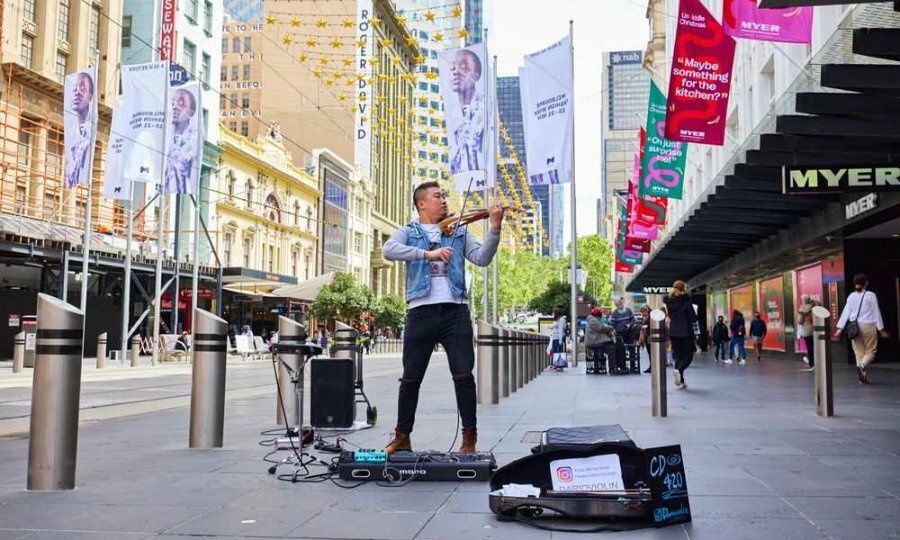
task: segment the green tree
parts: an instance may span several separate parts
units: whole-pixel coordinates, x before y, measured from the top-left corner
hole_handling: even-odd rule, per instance
[[[396,331],[404,324],[406,316],[406,303],[400,297],[392,295],[388,295],[382,298],[376,299],[372,304],[370,312],[375,320],[375,325],[384,328],[390,328]]]
[[[570,284],[566,282],[554,281],[549,284],[541,294],[531,299],[528,304],[528,308],[544,314],[550,314],[555,306],[561,306],[566,314],[570,313],[571,293]],[[597,300],[586,294],[579,288],[577,293],[584,296],[585,301],[596,305]]]
[[[613,251],[607,241],[598,235],[592,235],[578,238],[577,243],[578,250],[577,252],[579,265],[587,272],[588,276],[586,286],[587,291],[602,305],[612,305],[612,289],[611,272],[613,264]]]
[[[369,288],[356,282],[352,275],[345,273],[336,273],[331,284],[323,286],[320,290],[311,308],[312,314],[321,321],[339,320],[346,323],[356,320],[362,312],[370,310],[374,300],[374,296]]]

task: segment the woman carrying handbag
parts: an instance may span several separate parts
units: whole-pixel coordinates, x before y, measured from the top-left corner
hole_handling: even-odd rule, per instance
[[[881,313],[876,295],[867,290],[868,286],[868,277],[864,274],[857,274],[853,280],[855,290],[848,298],[837,325],[837,329],[834,335],[838,338],[844,331],[851,343],[856,359],[858,376],[861,384],[868,384],[867,366],[875,359],[878,343],[878,337],[888,338],[889,334],[885,331]]]

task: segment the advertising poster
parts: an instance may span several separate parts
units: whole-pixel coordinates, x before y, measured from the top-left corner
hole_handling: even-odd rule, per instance
[[[656,84],[651,81],[647,114],[646,137],[642,153],[640,172],[639,195],[681,199],[683,192],[683,179],[686,160],[687,145],[666,138],[666,98]]]
[[[767,334],[763,342],[763,348],[768,350],[785,351],[784,304],[783,277],[780,276],[766,280],[758,281],[758,301],[756,305],[760,306],[759,312],[767,326]]]
[[[374,101],[370,82],[372,75],[373,56],[374,46],[373,30],[370,20],[373,10],[373,0],[359,0],[355,3],[356,15],[356,39],[359,46],[356,53],[356,70],[357,80],[355,85],[356,103],[354,118],[356,131],[355,148],[355,163],[365,177],[371,174],[372,132],[369,120],[371,116],[370,105]]]
[[[732,311],[737,310],[742,313],[745,320],[745,335],[749,335],[749,324],[753,317],[753,290],[754,288],[752,284],[745,285],[728,290],[729,302],[729,311],[725,321],[730,321]]]
[[[570,182],[572,177],[572,152],[574,141],[573,69],[570,36],[566,37],[538,52],[525,56],[521,74],[523,123],[525,127],[525,145],[528,158],[526,166],[530,185],[556,184]]]
[[[758,9],[756,0],[724,0],[722,21],[724,32],[728,35],[738,38],[787,43],[811,43],[813,7],[792,7],[780,9]]]
[[[111,129],[107,150],[102,194],[104,198],[116,200],[131,200],[131,182],[124,179],[123,172],[124,155],[127,147],[124,135],[128,127],[128,119],[125,113],[123,97],[116,97],[112,114]]]
[[[65,157],[65,175],[66,187],[70,189],[79,184],[90,185],[91,181],[93,160],[97,131],[97,94],[95,90],[96,68],[90,67],[83,71],[67,75],[64,79],[64,135]]]
[[[710,328],[709,330],[711,335],[713,325],[717,322],[719,316],[723,316],[726,326],[730,319],[727,301],[728,303],[727,293],[723,291],[709,294],[708,315],[708,319]]]
[[[199,82],[194,82],[169,90],[170,107],[167,111],[167,120],[168,125],[162,193],[198,194],[199,178],[203,146],[202,131],[200,124],[201,110],[201,88]]]
[[[726,119],[736,41],[724,33],[721,26],[699,0],[680,0],[677,26],[669,85],[665,129],[665,137],[672,141],[690,142],[722,146],[725,137]]]
[[[121,166],[122,183],[138,182],[159,183],[164,165],[164,128],[167,114],[166,99],[167,88],[169,84],[169,63],[164,61],[122,66],[121,81],[122,87],[121,102],[116,101],[113,121],[115,125],[117,114],[122,123],[112,129],[122,137]]]
[[[803,304],[802,299],[807,295],[818,304],[823,306],[823,276],[821,262],[816,264],[796,270],[795,275],[796,284],[795,289],[794,305],[796,310]],[[807,352],[804,339],[797,338],[797,346],[795,350],[799,352]],[[797,313],[794,313],[793,320],[797,321]]]
[[[489,166],[489,128],[491,109],[488,93],[490,86],[489,60],[483,42],[466,48],[447,50],[438,54],[441,93],[445,104],[445,116],[450,158],[450,174],[454,181],[457,191],[466,191],[470,185],[472,189],[484,189],[490,177],[487,173]]]
[[[836,326],[840,316],[840,311],[844,304],[844,299],[840,294],[840,284],[845,281],[844,270],[844,256],[843,253],[828,257],[822,261],[823,283],[828,287],[828,308],[831,313],[829,321],[831,340],[838,341],[842,338],[833,335],[836,330]]]

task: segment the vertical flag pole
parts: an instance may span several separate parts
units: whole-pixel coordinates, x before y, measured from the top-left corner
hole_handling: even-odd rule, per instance
[[[572,122],[571,171],[570,193],[571,215],[571,299],[571,328],[573,365],[577,364],[578,345],[577,332],[577,233],[576,229],[577,221],[576,217],[575,168],[575,116],[573,109]],[[574,48],[573,21],[569,20],[570,49],[572,73],[571,86],[571,105],[574,109]]]
[[[204,135],[208,126],[202,126],[198,131],[198,150],[199,155],[197,156],[198,178],[195,193],[190,195],[192,201],[194,206],[193,241],[192,291],[191,302],[191,311],[189,317],[191,321],[191,330],[193,335],[194,316],[198,303],[199,275],[199,247],[200,235],[199,233],[201,226],[200,220],[201,216],[200,210],[202,175],[202,169],[204,142]],[[198,95],[200,102],[197,107],[199,111],[202,111],[203,92],[204,86],[202,82],[198,88]],[[212,178],[212,171],[208,181],[211,182]],[[216,301],[220,303],[220,298],[217,297]],[[202,113],[199,119],[202,123]]]
[[[490,321],[489,314],[490,305],[489,304],[489,268],[486,266],[482,268],[483,289],[482,300],[482,319],[487,322]],[[485,179],[483,193],[484,202],[486,209],[489,205],[488,183],[487,180],[490,173],[487,169],[487,163],[485,163]],[[485,220],[483,224],[483,239],[486,239],[489,231],[489,220]],[[485,27],[484,32],[485,57],[488,49],[488,29]],[[489,163],[493,161],[488,157],[487,162]],[[486,141],[481,142],[487,146]],[[484,97],[489,97],[489,93]],[[484,85],[487,89],[487,84]]]
[[[493,128],[491,158],[488,160],[491,164],[492,185],[496,195],[498,187],[497,174],[499,150],[499,121],[497,97],[497,55],[493,56],[493,64],[491,82],[492,86],[491,91],[493,98],[490,113],[494,119],[492,124]],[[498,297],[499,291],[499,252],[494,258],[492,265],[493,269],[492,276],[493,283],[492,320],[495,325],[499,323]],[[499,201],[499,196],[494,198]]]
[[[160,178],[158,186],[158,198],[157,247],[155,271],[154,296],[153,343],[151,348],[152,352],[151,363],[155,366],[160,359],[159,350],[161,317],[162,273],[163,239],[166,204],[165,203],[166,195],[163,191],[165,179],[166,154],[168,130],[168,121],[164,119],[163,132],[163,152],[161,157]],[[164,111],[168,112],[171,105],[169,101],[169,80],[164,86]],[[169,60],[167,60],[166,73],[169,74]],[[167,113],[164,117],[169,118]]]
[[[87,322],[86,311],[89,281],[89,266],[92,220],[93,159],[95,148],[91,148],[88,154],[91,158],[88,168],[88,176],[85,224],[83,240],[82,263],[82,276],[80,306],[83,316],[83,339],[85,344],[88,338],[85,331]],[[95,91],[91,105],[91,119],[93,134],[98,128],[98,116],[99,100]],[[93,61],[94,68],[94,85],[99,74],[99,50],[95,49]],[[94,137],[91,137],[90,144],[95,145]]]
[[[124,263],[124,281],[123,290],[122,313],[121,352],[120,360],[124,364],[128,349],[130,311],[131,269],[132,264],[134,205],[134,180],[129,181],[130,186],[129,191],[130,195],[129,202],[126,212],[127,225],[126,248],[126,255]]]

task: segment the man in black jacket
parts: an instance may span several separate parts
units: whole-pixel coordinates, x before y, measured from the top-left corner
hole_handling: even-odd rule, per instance
[[[727,349],[729,338],[729,331],[728,327],[724,322],[724,317],[720,315],[712,330],[712,338],[714,345],[714,357],[717,361],[726,359]]]
[[[697,318],[690,296],[686,291],[686,283],[679,280],[674,282],[671,292],[663,300],[669,316],[669,336],[672,346],[673,357],[675,361],[674,378],[676,388],[683,389],[687,387],[684,378],[684,372],[692,361],[695,348],[695,325]]]

